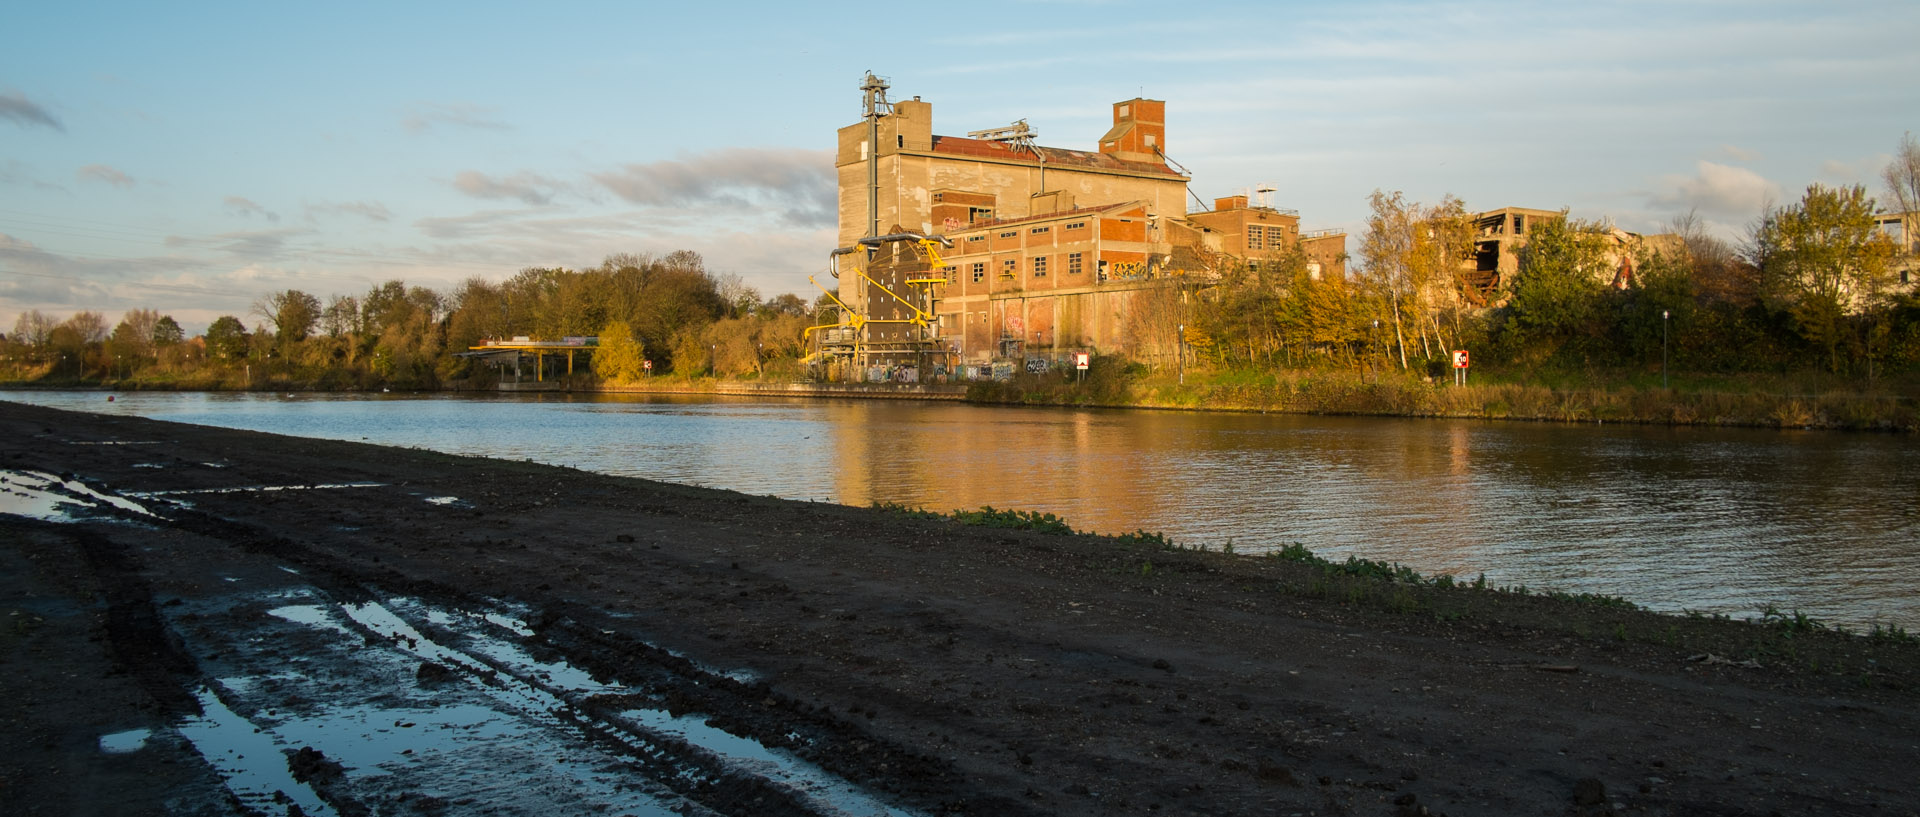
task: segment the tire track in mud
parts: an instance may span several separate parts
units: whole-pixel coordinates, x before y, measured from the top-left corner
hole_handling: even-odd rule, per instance
[[[924,767],[931,763],[857,734],[857,729],[778,698],[763,684],[746,684],[644,643],[589,630],[578,622],[593,615],[541,616],[539,629],[512,628],[527,656],[520,665],[453,646],[475,635],[448,624],[463,615],[499,624],[498,602],[407,577],[393,569],[338,558],[286,537],[168,501],[140,523],[170,527],[295,567],[283,567],[368,647],[412,657],[423,675],[452,676],[495,697],[519,700],[499,707],[567,734],[578,747],[592,746],[620,766],[609,776],[644,781],[622,787],[658,791],[659,813],[824,817],[832,815],[909,815],[796,758],[873,755]],[[188,732],[206,737],[224,725],[231,734],[274,731],[273,715],[287,707],[251,690],[248,676],[213,679],[194,658],[195,648],[229,666],[237,663],[233,650],[212,648],[197,639],[234,599],[197,599],[189,616],[169,615],[156,605],[139,559],[125,546],[87,526],[62,525],[110,592],[110,636],[118,659]],[[409,803],[428,813],[449,801],[423,792],[361,797],[353,774],[311,746],[280,741],[287,767],[249,771],[236,765],[241,752],[201,746],[201,754],[225,776],[242,808],[277,810],[289,802],[350,817]],[[523,665],[535,651],[565,659],[586,653],[584,663],[596,674],[630,682],[582,693],[542,680]],[[718,741],[758,742],[745,759],[701,744]],[[88,487],[118,501],[114,507],[94,506],[96,514],[132,516],[104,485]],[[395,601],[411,598],[422,606],[405,617],[396,613]],[[310,787],[325,804],[273,787]],[[273,781],[250,790],[233,782],[241,777]],[[712,713],[705,726],[688,712]],[[250,631],[243,623],[225,622],[237,632]]]

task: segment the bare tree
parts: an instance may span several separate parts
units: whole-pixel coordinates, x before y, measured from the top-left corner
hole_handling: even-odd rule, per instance
[[[44,348],[48,343],[52,330],[59,325],[58,321],[36,309],[32,309],[20,314],[16,320],[14,331],[15,340],[39,350]]]
[[[1393,324],[1395,344],[1403,371],[1407,369],[1406,313],[1412,313],[1419,339],[1429,356],[1427,328],[1431,325],[1435,340],[1442,340],[1437,316],[1441,308],[1442,282],[1449,281],[1473,249],[1472,227],[1462,202],[1449,194],[1437,205],[1428,207],[1406,200],[1400,191],[1387,194],[1377,190],[1368,197],[1372,211],[1361,245],[1362,277],[1387,301]]]
[[[1892,203],[1896,205],[1902,214],[1920,214],[1920,140],[1916,140],[1912,133],[1908,132],[1903,137],[1899,147],[1890,163],[1883,171],[1882,178],[1886,185]],[[1914,237],[1908,236],[1907,240],[1912,241]]]
[[[70,317],[59,326],[72,329],[81,342],[87,344],[98,343],[104,340],[109,332],[109,327],[102,313],[81,310]]]
[[[1903,136],[1897,152],[1882,174],[1891,203],[1899,209],[1902,233],[1898,238],[1899,250],[1904,256],[1920,255],[1920,228],[1920,142],[1909,132]],[[1910,264],[1910,260],[1902,263]]]

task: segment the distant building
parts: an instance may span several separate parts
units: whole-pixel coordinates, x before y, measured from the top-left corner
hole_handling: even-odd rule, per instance
[[[1489,305],[1503,288],[1509,285],[1518,269],[1518,250],[1525,245],[1530,229],[1546,219],[1565,219],[1566,212],[1515,207],[1507,207],[1474,214],[1473,221],[1475,254],[1470,268],[1462,272],[1462,290],[1477,307]]]
[[[855,315],[844,328],[820,332],[820,349],[864,374],[899,365],[934,371],[999,362],[1044,367],[1074,351],[1128,352],[1171,339],[1147,338],[1131,318],[1141,295],[1205,286],[1229,265],[1270,261],[1297,246],[1307,251],[1315,275],[1344,276],[1345,238],[1343,231],[1300,232],[1297,212],[1248,203],[1246,196],[1221,198],[1212,210],[1187,211],[1189,178],[1166,157],[1166,102],[1140,98],[1113,103],[1112,125],[1092,152],[1040,146],[1024,121],[959,137],[933,134],[932,105],[919,99],[888,104],[885,83],[869,74],[864,120],[839,130],[836,158],[840,248],[875,243],[875,236],[913,235],[838,256],[836,297]]]
[[[1506,207],[1477,213],[1472,216],[1474,248],[1473,258],[1463,264],[1459,278],[1460,290],[1470,304],[1477,307],[1496,306],[1510,289],[1519,268],[1519,253],[1528,243],[1533,232],[1548,221],[1566,219],[1567,212],[1534,208]],[[1609,265],[1600,282],[1618,290],[1631,286],[1637,256],[1645,250],[1673,254],[1685,252],[1680,236],[1664,234],[1648,236],[1610,227],[1606,231],[1610,240]]]
[[[1274,260],[1298,246],[1309,258],[1309,273],[1315,280],[1324,276],[1344,278],[1346,256],[1344,230],[1332,229],[1301,232],[1298,211],[1288,209],[1278,209],[1262,204],[1249,205],[1247,195],[1236,195],[1216,199],[1214,210],[1188,213],[1187,220],[1218,236],[1217,250],[1230,258],[1255,263]]]
[[[1914,287],[1920,270],[1920,212],[1885,213],[1875,216],[1879,231],[1893,243],[1896,249],[1891,268],[1898,283],[1907,287]]]

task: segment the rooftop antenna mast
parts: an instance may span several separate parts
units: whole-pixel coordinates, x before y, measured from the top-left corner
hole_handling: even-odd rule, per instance
[[[1271,209],[1271,194],[1277,191],[1277,187],[1270,183],[1258,185],[1255,189],[1255,205],[1260,208],[1267,209]]]
[[[878,160],[879,145],[878,136],[878,121],[893,112],[893,105],[887,100],[886,93],[890,86],[884,79],[869,71],[865,76],[860,87],[863,92],[863,117],[868,125],[868,137],[865,148],[867,162],[868,200],[869,227],[865,237],[875,237],[880,235],[878,199],[879,191]]]

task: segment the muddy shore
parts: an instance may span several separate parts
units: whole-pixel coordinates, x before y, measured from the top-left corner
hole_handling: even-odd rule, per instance
[[[1094,815],[1127,814],[1920,814],[1920,649],[1912,640],[1649,614],[1619,607],[1329,575],[1309,565],[1161,548],[1153,542],[975,527],[898,513],[781,500],[510,462],[0,404],[0,465],[22,498],[36,485],[67,499],[42,518],[0,513],[0,740],[0,814],[865,814]],[[257,735],[248,748],[204,735]],[[728,754],[729,735],[761,747]]]

